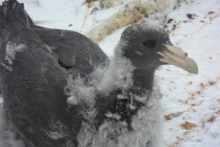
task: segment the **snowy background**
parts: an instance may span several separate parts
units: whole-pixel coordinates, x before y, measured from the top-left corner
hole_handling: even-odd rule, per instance
[[[180,69],[173,66],[163,66],[156,72],[156,76],[163,95],[162,102],[164,109],[164,119],[165,121],[163,133],[164,139],[164,147],[220,147],[220,0],[187,0],[187,2],[183,2],[180,7],[173,11],[169,10],[162,14],[167,14],[164,24],[166,29],[169,32],[172,43],[181,48],[188,53],[189,57],[192,57],[197,63],[199,67],[199,75],[190,74]],[[120,9],[123,5],[117,6],[104,10],[100,10],[90,15],[90,11],[99,3],[95,2],[89,9],[84,0],[39,0],[37,4],[35,0],[21,0],[18,2],[24,2],[26,10],[33,20],[39,25],[51,28],[67,29],[79,32],[86,35],[93,27],[101,23]],[[117,43],[124,28],[117,30],[99,43],[100,46],[108,56],[112,57],[114,48]],[[121,0],[125,4],[133,0]],[[0,114],[5,113],[1,105]],[[5,124],[1,116],[0,125]],[[2,99],[0,99],[0,103],[2,103]]]

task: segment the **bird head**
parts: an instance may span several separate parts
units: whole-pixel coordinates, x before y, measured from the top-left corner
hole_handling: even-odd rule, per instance
[[[193,59],[189,58],[187,53],[176,47],[170,41],[168,33],[163,29],[157,25],[153,26],[148,24],[137,24],[132,26],[131,26],[124,30],[121,37],[121,41],[120,41],[123,46],[120,51],[116,51],[116,55],[118,54],[121,56],[128,58],[136,68],[151,68],[155,69],[161,65],[163,65],[170,64],[181,68],[191,73],[196,74],[198,73],[198,67],[196,63]]]

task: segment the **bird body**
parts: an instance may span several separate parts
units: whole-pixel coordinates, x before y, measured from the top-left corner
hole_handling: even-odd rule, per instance
[[[115,49],[115,57],[110,61],[101,49],[94,43],[84,36],[76,32],[47,28],[36,26],[25,11],[23,5],[14,0],[10,0],[9,2],[5,1],[1,7],[0,40],[0,85],[5,107],[10,120],[15,126],[17,132],[28,147],[126,147],[158,147],[161,143],[160,139],[163,119],[161,109],[160,100],[161,96],[159,92],[153,88],[154,74],[155,70],[160,66],[169,63],[176,65],[183,68],[188,71],[197,72],[192,65],[187,63],[188,59],[183,51],[170,50],[172,44],[167,33],[160,27],[153,27],[148,24],[138,24],[128,27],[122,34],[121,39]]]

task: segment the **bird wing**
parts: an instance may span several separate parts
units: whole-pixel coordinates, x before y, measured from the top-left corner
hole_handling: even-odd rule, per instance
[[[63,30],[57,29],[51,29],[38,26],[32,24],[31,29],[35,31],[45,43],[51,47],[53,52],[53,55],[57,58],[60,65],[61,66],[65,68],[69,71],[73,73],[81,73],[81,76],[90,74],[93,71],[94,67],[105,63],[108,59],[108,58],[99,46],[83,35],[79,33],[72,31]]]

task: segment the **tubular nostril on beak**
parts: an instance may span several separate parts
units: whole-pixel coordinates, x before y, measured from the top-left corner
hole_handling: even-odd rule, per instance
[[[166,44],[163,44],[166,49],[171,53],[183,59],[184,59],[189,55],[187,53],[178,48],[177,47]]]

